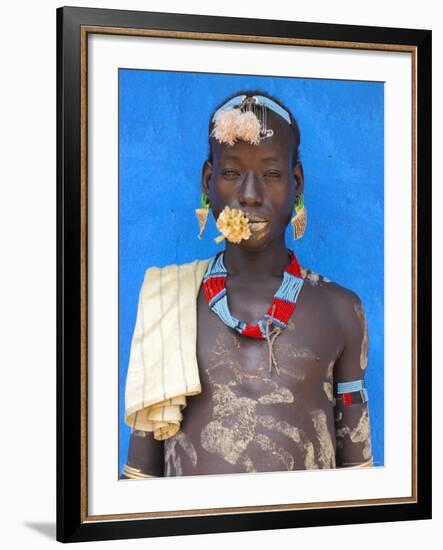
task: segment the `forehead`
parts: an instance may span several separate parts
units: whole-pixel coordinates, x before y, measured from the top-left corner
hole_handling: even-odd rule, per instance
[[[275,113],[268,110],[267,115],[267,128],[273,130],[273,136],[261,140],[259,145],[254,145],[244,141],[239,140],[232,146],[219,142],[211,137],[211,142],[214,155],[217,159],[222,160],[236,158],[240,159],[250,154],[263,159],[270,158],[274,158],[285,161],[291,158],[295,147],[295,138],[293,130],[288,123]]]

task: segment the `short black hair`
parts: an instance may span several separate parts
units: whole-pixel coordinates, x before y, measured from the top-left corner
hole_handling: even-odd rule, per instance
[[[272,100],[278,104],[289,113],[291,124],[291,128],[294,134],[295,141],[295,145],[293,153],[293,168],[299,160],[299,148],[301,140],[301,136],[298,123],[289,108],[284,105],[282,101],[266,92],[256,89],[251,90],[241,90],[233,94],[225,99],[216,106],[212,112],[209,119],[208,134],[208,154],[207,159],[212,165],[213,161],[213,152],[211,140],[211,134],[214,127],[213,118],[216,111],[231,99],[239,95],[244,95],[248,96],[261,95]]]

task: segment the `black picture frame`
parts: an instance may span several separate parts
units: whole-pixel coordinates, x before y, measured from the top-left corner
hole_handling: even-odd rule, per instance
[[[422,30],[285,21],[69,7],[57,8],[57,541],[68,542],[286,528],[426,519],[431,518],[431,327],[431,30]],[[398,48],[412,52],[414,72],[413,91],[415,95],[413,130],[415,198],[414,255],[415,274],[413,291],[416,310],[414,328],[416,370],[413,379],[415,394],[413,413],[413,494],[411,498],[358,506],[299,507],[243,513],[239,510],[208,514],[196,510],[194,514],[113,519],[89,517],[87,511],[87,298],[87,188],[84,183],[87,175],[87,159],[85,110],[87,101],[81,79],[87,52],[85,38],[94,28],[102,32],[119,33],[118,29],[136,34],[145,30],[175,33],[203,33],[233,37],[252,36],[257,38],[290,39],[306,45],[321,41],[324,47],[344,46],[365,49],[381,46],[394,51]]]

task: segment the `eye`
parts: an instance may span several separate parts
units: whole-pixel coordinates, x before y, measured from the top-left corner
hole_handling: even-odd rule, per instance
[[[238,171],[231,169],[225,169],[222,171],[222,175],[227,178],[235,178],[240,176],[238,175],[240,175]]]
[[[271,171],[267,171],[264,175],[266,177],[276,178],[280,178],[281,176],[280,172],[272,170]]]

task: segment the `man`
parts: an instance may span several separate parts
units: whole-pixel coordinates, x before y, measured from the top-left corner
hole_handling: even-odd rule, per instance
[[[236,239],[226,230],[225,251],[199,269],[193,263],[196,280],[196,360],[199,380],[183,394],[191,397],[181,402],[178,420],[164,421],[173,393],[163,395],[161,417],[158,409],[137,428],[137,422],[155,399],[147,398],[145,388],[153,381],[146,374],[150,345],[142,342],[149,331],[142,325],[150,310],[146,305],[158,297],[152,289],[157,283],[143,284],[150,296],[141,299],[131,358],[140,357],[143,369],[143,403],[130,410],[125,421],[133,427],[123,478],[188,475],[371,466],[372,456],[367,397],[364,381],[368,346],[367,325],[361,301],[356,294],[299,265],[297,258],[285,245],[285,232],[295,205],[303,204],[304,176],[299,156],[300,133],[294,117],[283,105],[268,95],[249,92],[233,97],[222,105],[210,119],[210,153],[202,169],[203,204],[210,207],[219,227],[225,213],[236,212],[245,222],[245,233]],[[174,345],[160,325],[162,368],[158,377],[164,376],[165,347]],[[155,272],[163,285],[171,273],[168,266]],[[177,338],[177,358],[189,341],[180,334]],[[160,299],[161,318],[170,311]],[[183,294],[179,283],[177,293],[176,303]],[[300,229],[299,219],[293,227]],[[175,326],[170,334],[178,334]],[[180,377],[177,369],[173,379]]]

